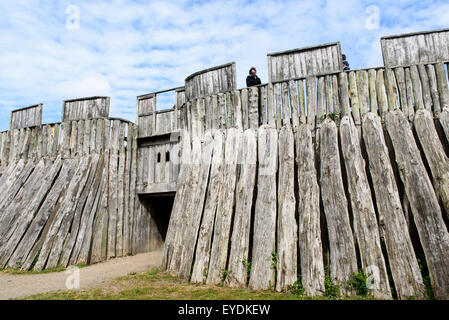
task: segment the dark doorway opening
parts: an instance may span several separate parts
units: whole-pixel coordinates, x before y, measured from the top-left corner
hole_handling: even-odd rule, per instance
[[[141,195],[140,197],[142,205],[145,208],[149,218],[150,218],[150,234],[149,238],[150,242],[150,249],[154,250],[162,248],[165,242],[167,232],[174,200],[174,193],[165,193],[163,194]]]

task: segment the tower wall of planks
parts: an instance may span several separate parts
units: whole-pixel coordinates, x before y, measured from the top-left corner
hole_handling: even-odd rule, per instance
[[[97,97],[65,101],[62,123],[41,124],[42,105],[16,110],[12,117],[10,130],[0,134],[0,267],[42,270],[73,264],[98,262],[121,256],[164,248],[162,268],[192,282],[286,291],[299,279],[307,295],[324,295],[326,275],[338,287],[341,295],[350,296],[356,292],[346,282],[362,268],[371,283],[370,292],[375,298],[424,298],[430,289],[436,298],[449,299],[449,133],[448,34],[445,30],[381,38],[385,67],[343,71],[340,44],[336,43],[269,54],[269,84],[237,90],[235,64],[231,63],[195,73],[186,79],[185,87],[168,90],[175,91],[174,108],[167,110],[156,110],[158,92],[137,97],[137,124],[109,117],[109,97]],[[176,194],[165,239],[161,239],[154,217],[157,206],[147,208],[143,200],[147,195]]]
[[[181,111],[184,116],[181,165],[176,195],[164,249],[163,269],[196,283],[223,284],[229,286],[286,291],[300,278],[307,295],[324,295],[326,272],[342,295],[352,296],[355,290],[346,284],[354,273],[362,269],[373,284],[369,291],[375,298],[390,299],[425,298],[425,279],[430,279],[431,290],[436,298],[449,299],[449,191],[449,122],[448,57],[440,54],[447,49],[447,32],[426,33],[426,60],[412,58],[418,51],[421,58],[421,34],[409,35],[395,49],[395,44],[382,41],[383,53],[398,51],[411,59],[393,63],[395,68],[383,67],[343,72],[339,57],[334,61],[337,68],[321,73],[329,67],[329,59],[323,59],[321,46],[290,51],[269,56],[270,83],[256,87],[188,97]],[[301,68],[301,55],[317,65]],[[433,51],[427,50],[430,39],[436,39],[432,44]]]

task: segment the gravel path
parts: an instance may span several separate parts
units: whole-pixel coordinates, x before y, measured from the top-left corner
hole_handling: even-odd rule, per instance
[[[126,275],[133,272],[142,272],[160,266],[162,258],[162,252],[152,252],[114,259],[79,269],[80,273],[80,289],[95,287],[101,285],[104,281]],[[72,276],[65,272],[54,272],[56,273],[36,274],[22,274],[18,275],[6,274],[0,274],[0,300],[4,300],[14,298],[21,298],[36,294],[62,290],[67,290],[66,284],[67,278]]]

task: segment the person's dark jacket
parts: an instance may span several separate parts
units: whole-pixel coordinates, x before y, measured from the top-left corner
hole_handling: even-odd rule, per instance
[[[247,86],[248,87],[254,86],[261,85],[261,81],[259,77],[255,76],[256,77],[249,75],[251,76],[248,76],[246,80]]]

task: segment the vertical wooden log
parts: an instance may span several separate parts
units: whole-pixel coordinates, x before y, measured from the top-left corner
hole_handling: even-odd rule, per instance
[[[248,104],[248,89],[242,89],[241,94],[242,111],[243,123],[243,130],[245,130],[249,128],[249,116],[248,111],[249,113]]]
[[[359,96],[359,105],[361,119],[368,112],[370,108],[369,101],[370,96],[369,92],[368,73],[365,69],[361,71],[357,71],[356,75],[358,98]]]
[[[415,104],[415,110],[422,109],[424,108],[424,104],[422,92],[422,88],[420,79],[417,66],[413,64],[410,68],[410,74],[413,87],[413,92]]]
[[[345,195],[342,176],[338,143],[337,128],[335,124],[331,119],[327,118],[322,124],[320,132],[320,164],[320,182],[322,199],[328,230],[330,249],[330,275],[333,283],[340,286],[340,293],[344,295],[352,293],[344,285],[354,272],[357,272],[357,262],[354,241],[349,218],[348,207],[348,203]]]
[[[376,81],[376,70],[371,68],[368,72],[369,93],[369,101],[370,107],[369,105],[369,110],[374,113],[377,113],[378,104],[377,101]]]
[[[428,75],[429,81],[432,100],[432,110],[435,117],[439,117],[441,110],[440,99],[438,90],[436,74],[434,65],[426,65],[426,71]]]
[[[299,102],[300,124],[306,123],[307,121],[307,115],[305,107],[305,106],[304,85],[302,80],[298,80],[297,82],[298,86]]]
[[[196,283],[202,283],[206,281],[207,277],[209,264],[213,229],[218,201],[222,183],[224,163],[224,157],[223,153],[224,149],[224,131],[214,131],[213,150],[213,154],[211,167],[210,178],[205,201],[202,221],[198,236],[198,240],[192,273],[191,282]]]
[[[418,71],[422,86],[422,91],[424,106],[425,109],[431,111],[432,109],[432,101],[430,87],[429,78],[427,74],[426,67],[423,65],[418,65]]]
[[[256,179],[257,143],[256,130],[250,129],[244,132],[242,144],[241,142],[238,159],[238,170],[239,174],[237,179],[235,201],[235,214],[232,231],[231,242],[228,266],[228,276],[226,277],[225,284],[231,287],[245,287],[247,282],[247,273],[249,261],[248,259],[250,243],[250,238],[251,216],[255,183]]]
[[[207,284],[217,284],[221,283],[223,277],[222,272],[226,267],[227,260],[232,218],[233,218],[233,210],[235,202],[235,195],[237,164],[237,158],[239,147],[242,142],[243,133],[234,128],[227,129],[226,143],[224,153],[225,165],[223,171],[222,187],[219,196],[216,215],[208,275],[207,280]]]
[[[273,86],[270,82],[267,87],[267,121],[269,126],[274,127],[275,125],[275,114],[274,103],[273,90]],[[242,94],[242,98],[243,100],[243,96]],[[242,93],[243,95],[243,90]]]
[[[385,69],[385,84],[387,96],[388,106],[388,110],[391,111],[395,110],[399,108],[398,103],[398,95],[395,77],[392,69]]]
[[[449,91],[446,76],[445,68],[444,64],[440,63],[435,65],[435,69],[437,81],[437,85],[440,99],[440,105],[442,111],[440,115],[439,120],[443,128],[447,140],[449,140]]]
[[[294,138],[290,125],[282,127],[279,134],[278,146],[279,154],[278,196],[277,250],[277,272],[276,291],[284,291],[294,284],[297,279],[297,245],[298,241],[297,228],[297,223],[295,217],[295,208],[296,204],[294,190]]]
[[[381,69],[377,71],[376,86],[377,99],[379,110],[379,115],[380,113],[382,119],[384,119],[385,114],[387,111],[387,104],[385,96],[384,74],[384,73],[385,72]]]
[[[413,121],[414,113],[415,109],[414,104],[414,99],[413,86],[410,73],[410,68],[405,68],[405,78],[407,95],[408,113],[405,114],[409,120],[409,121]]]
[[[298,107],[299,106],[298,101],[298,97],[297,92],[296,83],[294,80],[290,80],[289,83],[290,96],[291,110],[292,110],[291,119],[293,127],[293,130],[297,130],[299,126],[299,122]]]
[[[259,88],[257,87],[251,87],[249,90],[249,128],[254,129],[258,128],[259,122]]]
[[[242,108],[242,106],[240,92],[239,90],[235,90],[234,93],[234,100],[233,98],[235,113],[235,121],[234,125],[237,129],[242,130],[243,130]]]
[[[307,124],[302,124],[295,136],[296,157],[298,186],[298,199],[297,203],[299,228],[299,252],[301,271],[301,280],[306,294],[312,296],[321,295],[325,292],[324,281],[324,269],[322,249],[320,221],[320,192],[317,180],[317,173],[315,167],[315,152],[312,141],[312,128]]]
[[[118,187],[117,183],[118,177],[118,156],[119,136],[120,124],[118,120],[114,120],[112,128],[112,134],[110,143],[110,147],[109,174],[109,184],[108,207],[109,211],[108,226],[108,242],[107,259],[116,257],[116,248],[117,226],[118,202],[117,196],[118,194]]]
[[[307,99],[307,123],[313,126],[315,126],[315,114],[316,102],[315,104],[316,98],[316,77],[308,77],[306,81]]]
[[[184,221],[186,224],[183,231],[183,236],[181,257],[178,274],[181,278],[187,278],[191,272],[194,254],[195,244],[197,243],[198,231],[200,226],[205,200],[209,177],[211,162],[213,147],[213,142],[211,133],[207,133],[204,138],[205,141],[201,147],[201,159],[199,165],[199,170],[197,176],[193,177],[193,183],[190,187],[191,198],[185,210],[186,219]]]
[[[249,285],[250,289],[267,289],[275,286],[274,279],[274,271],[272,267],[272,256],[275,251],[276,243],[276,206],[277,202],[276,181],[276,170],[278,139],[276,129],[269,126],[261,126],[258,130],[258,165],[257,192],[255,208],[254,231],[252,248],[252,264]]]
[[[340,105],[342,116],[345,116],[350,114],[349,92],[348,81],[347,73],[345,72],[341,72],[343,73],[339,73],[338,77],[339,87],[339,97]]]
[[[399,92],[400,107],[404,114],[409,114],[409,107],[407,99],[406,86],[405,73],[404,68],[395,68],[394,70],[394,74],[397,81],[398,92]]]
[[[355,72],[352,71],[348,73],[349,80],[350,94],[351,99],[350,100],[352,115],[355,124],[359,129],[361,124],[360,111],[360,105],[359,98],[355,76]]]
[[[449,268],[449,257],[446,252],[449,252],[449,234],[443,220],[440,207],[431,182],[428,176],[415,141],[408,121],[400,111],[396,111],[387,113],[386,126],[394,148],[396,162],[398,166],[401,179],[404,184],[406,193],[410,203],[416,226],[426,258],[431,278],[432,287],[437,298],[449,298],[449,275],[447,271]]]
[[[391,299],[391,294],[385,262],[382,252],[376,215],[365,170],[365,162],[362,156],[360,145],[358,132],[350,116],[343,117],[340,126],[340,136],[342,151],[344,157],[352,209],[354,229],[360,254],[362,266],[365,270],[367,276],[374,279],[372,290],[373,296],[378,299]]]
[[[411,297],[419,298],[424,298],[424,287],[422,277],[412,244],[404,213],[401,204],[401,200],[399,195],[384,136],[380,119],[375,113],[368,113],[363,120],[363,136],[369,160],[369,167],[374,189],[377,206],[379,213],[379,225],[384,235],[391,270],[396,291],[399,299],[407,299]]]
[[[432,174],[434,184],[436,188],[437,195],[441,197],[446,214],[449,218],[449,160],[445,152],[440,140],[433,121],[432,113],[425,109],[416,112],[414,124],[416,131]]]
[[[281,85],[280,83],[276,83],[274,86],[274,94],[276,105],[276,128],[279,130],[282,126],[282,109],[281,102],[282,104],[281,95]]]

